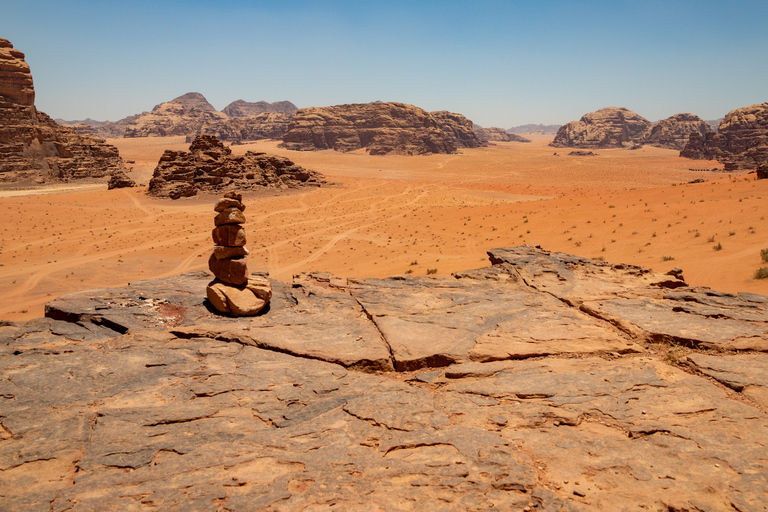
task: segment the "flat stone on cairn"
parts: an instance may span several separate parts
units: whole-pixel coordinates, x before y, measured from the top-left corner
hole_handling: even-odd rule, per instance
[[[249,253],[245,246],[246,236],[242,224],[246,222],[241,193],[228,192],[217,203],[214,210],[218,212],[214,220],[215,226],[212,235],[215,246],[209,260],[209,268],[216,278],[207,287],[206,292],[207,298],[218,311],[236,316],[251,316],[261,311],[271,298],[272,292],[271,285],[265,277],[249,275],[246,257]]]

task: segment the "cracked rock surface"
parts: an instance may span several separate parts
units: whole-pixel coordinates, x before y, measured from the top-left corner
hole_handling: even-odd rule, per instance
[[[20,324],[0,324],[0,509],[7,510],[507,510],[579,511],[584,510],[751,511],[768,509],[768,353],[768,297],[689,288],[682,280],[636,267],[594,261],[526,246],[491,250],[493,266],[436,278],[344,279],[325,274],[301,274],[289,285],[273,281],[274,295],[269,308],[251,319],[219,315],[205,301],[205,286],[211,277],[203,272],[62,296],[48,305],[47,317]]]

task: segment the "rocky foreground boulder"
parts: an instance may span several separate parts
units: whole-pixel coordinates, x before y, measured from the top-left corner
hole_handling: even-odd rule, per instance
[[[3,507],[12,510],[126,509],[265,510],[581,510],[758,511],[768,508],[768,296],[726,293],[686,286],[678,271],[666,276],[632,265],[616,265],[528,247],[489,250],[492,266],[445,276],[350,279],[315,273],[298,275],[291,285],[274,281],[270,307],[252,318],[221,316],[204,300],[209,274],[202,272],[61,296],[47,305],[45,318],[0,327],[0,485]]]
[[[212,193],[222,193],[241,190],[257,190],[265,188],[275,188],[309,186],[318,186],[323,183],[322,175],[315,171],[305,169],[286,158],[261,152],[248,151],[242,156],[233,156],[231,150],[214,137],[209,135],[200,135],[194,139],[188,151],[180,151],[166,150],[161,157],[150,181],[147,193],[152,196],[176,199],[195,195],[199,192]]]
[[[747,169],[755,169],[761,165],[768,164],[768,102],[737,109],[730,112],[723,118],[716,133],[692,133],[686,145],[681,151],[680,156],[693,159],[717,160],[725,165],[726,170]]]
[[[0,183],[29,184],[87,178],[103,178],[121,170],[124,166],[117,149],[101,139],[87,135],[80,135],[74,129],[59,125],[44,113],[37,110],[34,105],[35,94],[32,76],[23,52],[16,50],[8,40],[0,38]]]
[[[606,107],[585,115],[578,121],[573,121],[560,127],[550,147],[567,147],[589,149],[595,148],[600,149],[630,147],[642,144],[646,134],[652,123],[634,112],[622,107]]]
[[[316,107],[300,109],[293,117],[284,136],[281,146],[291,150],[310,151],[330,149],[347,152],[364,148],[371,155],[398,154],[403,155],[417,155],[439,153],[455,153],[459,147],[478,147],[483,144],[472,131],[472,122],[461,115],[443,111],[430,113],[416,106],[393,102],[373,102],[362,104],[350,104],[327,107]]]

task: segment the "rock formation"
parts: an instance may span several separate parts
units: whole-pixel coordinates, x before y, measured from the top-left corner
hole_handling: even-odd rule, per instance
[[[24,53],[15,49],[8,40],[0,38],[0,182],[25,184],[86,178],[102,178],[124,168],[116,148],[95,137],[80,135],[72,128],[60,126],[44,113],[37,111],[34,105],[35,94],[30,69],[24,59]]]
[[[695,159],[715,159],[724,164],[726,170],[747,169],[754,169],[763,164],[768,163],[768,102],[737,109],[730,112],[724,117],[719,126],[717,133],[692,133],[688,141],[679,156]]]
[[[155,106],[152,111],[135,117],[125,131],[124,138],[156,136],[160,137],[185,135],[199,131],[203,124],[226,120],[227,116],[217,111],[200,93],[192,92]]]
[[[254,102],[247,102],[243,100],[236,100],[225,107],[221,112],[232,118],[244,118],[257,116],[264,113],[276,113],[291,116],[297,112],[298,108],[290,101],[282,101],[270,103],[264,101]]]
[[[551,134],[556,134],[559,129],[561,125],[554,125],[532,124],[526,124],[509,128],[507,131],[511,133],[528,133]]]
[[[476,147],[481,144],[471,130],[471,122],[462,116],[442,112],[431,114],[418,107],[401,103],[374,102],[365,104],[352,104],[327,107],[316,107],[300,109],[291,120],[281,146],[291,150],[308,151],[329,149],[346,152],[364,148],[372,155],[398,154],[405,155],[416,155],[436,153],[455,153],[458,147]]]
[[[531,140],[515,133],[511,133],[497,127],[485,128],[478,125],[473,125],[473,129],[478,139],[484,142],[525,142],[523,143],[531,142]]]
[[[585,115],[578,121],[573,121],[561,127],[550,146],[557,147],[568,147],[588,149],[614,148],[631,147],[643,143],[647,130],[652,126],[649,121],[635,113],[625,108],[607,107]]]
[[[197,135],[204,134],[211,135],[222,141],[234,144],[264,139],[282,139],[286,132],[292,116],[284,113],[264,113],[251,117],[241,117],[210,123],[206,123],[193,135],[188,135],[186,141],[191,142]]]
[[[245,208],[240,193],[230,192],[217,202],[214,209],[217,213],[214,221],[215,227],[212,234],[215,247],[209,259],[209,268],[216,278],[206,286],[206,296],[215,309],[223,313],[235,316],[251,316],[256,314],[266,306],[272,295],[272,289],[268,280],[261,276],[249,274],[247,267],[246,233],[242,225],[246,221],[244,212]]]
[[[655,123],[651,127],[644,138],[643,143],[654,146],[674,149],[679,151],[683,149],[689,140],[690,134],[695,132],[704,136],[712,131],[708,122],[703,120],[697,116],[689,113],[680,113]]]
[[[167,150],[163,153],[150,181],[147,194],[174,199],[196,195],[199,191],[210,193],[220,193],[239,190],[255,190],[267,187],[282,187],[317,186],[323,183],[321,175],[315,171],[304,169],[286,158],[259,152],[248,151],[242,156],[231,155],[231,150],[214,137],[209,135],[199,135],[191,144],[188,152]]]
[[[0,327],[0,461],[3,507],[11,510],[122,509],[134,507],[249,510],[583,510],[766,511],[765,490],[768,486],[768,297],[687,287],[678,277],[527,247],[489,250],[492,266],[447,276],[347,279],[318,273],[298,275],[290,285],[274,281],[269,311],[247,318],[212,315],[202,297],[210,275],[204,272],[61,296],[47,305],[45,318]]]

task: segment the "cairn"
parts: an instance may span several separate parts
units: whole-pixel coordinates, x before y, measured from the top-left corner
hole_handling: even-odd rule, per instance
[[[251,316],[262,310],[271,299],[272,291],[271,285],[265,277],[249,274],[247,267],[246,233],[242,225],[246,222],[241,194],[229,191],[216,204],[214,210],[218,212],[214,220],[215,226],[212,235],[215,246],[209,260],[209,268],[216,278],[208,284],[206,291],[207,298],[218,311],[235,316]]]

